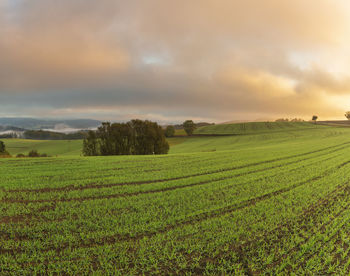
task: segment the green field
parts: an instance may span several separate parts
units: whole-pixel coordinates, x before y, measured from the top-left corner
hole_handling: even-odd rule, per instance
[[[6,148],[11,155],[15,156],[18,154],[28,154],[32,150],[36,150],[40,153],[45,153],[52,157],[63,156],[78,156],[82,155],[82,147],[83,145],[82,140],[40,140],[18,139],[0,139],[6,143]],[[170,146],[176,145],[186,141],[186,138],[182,137],[176,137],[168,139]]]
[[[0,275],[64,274],[129,275],[156,274],[219,275],[223,274],[252,275],[256,274],[281,275],[329,274],[342,275],[350,273],[350,129],[300,123],[285,125],[260,125],[256,128],[246,123],[247,132],[235,133],[238,126],[224,125],[211,126],[196,130],[214,134],[242,134],[222,137],[179,137],[170,139],[171,146],[170,155],[147,156],[80,157],[78,141],[67,150],[68,141],[36,141],[39,151],[55,154],[54,142],[64,156],[48,158],[0,159]],[[26,151],[31,147],[28,141],[6,141],[11,153],[15,155],[14,149]]]
[[[180,137],[167,138],[171,148],[169,153],[206,152],[220,150],[230,150],[239,147],[246,146],[250,147],[256,143],[264,142],[264,147],[269,141],[274,145],[277,141],[284,141],[291,142],[297,138],[309,139],[312,138],[310,133],[317,133],[311,131],[329,129],[329,126],[311,124],[307,122],[303,123],[296,123],[284,122],[280,123],[272,122],[256,122],[252,123],[214,125],[198,128],[195,133],[203,135],[208,135],[208,137],[185,137],[185,130],[179,130],[175,133]],[[80,156],[82,153],[82,140],[39,140],[17,139],[1,139],[5,142],[7,150],[14,156],[18,154],[27,154],[32,150],[36,150],[41,153],[45,153],[51,156]],[[212,134],[217,135],[223,134],[233,136],[227,137],[211,136]],[[338,128],[331,128],[336,131]]]
[[[303,131],[307,129],[323,128],[327,126],[305,122],[252,122],[250,123],[224,124],[214,125],[207,126],[199,128],[193,133],[198,134],[231,134],[235,135],[256,134],[268,133],[277,132],[295,131],[299,130]]]
[[[39,140],[17,139],[0,139],[6,143],[6,148],[10,154],[15,156],[20,153],[23,154],[28,154],[32,150],[36,150],[41,153],[45,153],[51,156],[57,156],[55,155],[64,156],[77,156],[81,155],[82,151],[82,140]]]

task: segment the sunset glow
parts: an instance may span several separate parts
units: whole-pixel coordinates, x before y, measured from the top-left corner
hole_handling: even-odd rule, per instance
[[[236,120],[275,119],[279,117],[300,117],[308,120],[315,112],[323,119],[343,119],[343,113],[350,109],[350,4],[344,0],[295,0],[291,1],[263,0],[233,1],[225,0],[165,1],[155,0],[145,1],[79,0],[75,1],[61,0],[0,0],[0,116],[34,116],[77,117],[116,120],[127,120],[136,116],[164,122],[177,122],[189,118],[218,122]]]

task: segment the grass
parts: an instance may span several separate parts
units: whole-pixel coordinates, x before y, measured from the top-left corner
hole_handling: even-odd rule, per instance
[[[10,154],[15,156],[20,153],[23,154],[27,154],[32,150],[36,150],[41,153],[46,153],[51,156],[57,156],[55,155],[64,156],[77,156],[81,155],[82,149],[82,140],[40,140],[18,139],[0,139],[5,142],[6,148]]]
[[[36,150],[40,153],[46,153],[50,156],[56,157],[59,156],[80,156],[82,153],[82,140],[40,140],[18,139],[0,139],[5,142],[6,148],[9,153],[14,156],[18,154],[28,154],[32,150]],[[167,139],[171,148],[182,143],[186,141],[188,137],[175,137]]]
[[[259,134],[277,132],[295,131],[299,130],[320,129],[327,128],[327,126],[305,122],[252,122],[248,123],[226,124],[213,125],[205,126],[197,129],[194,133],[197,134],[229,134],[234,135],[255,134]]]
[[[37,274],[95,274],[99,275],[182,274],[210,275],[229,274],[245,275],[260,274],[282,275],[327,274],[344,275],[350,272],[350,240],[348,236],[350,229],[350,128],[307,127],[302,131],[296,129],[266,133],[219,137],[172,138],[171,154],[159,156],[81,157],[68,155],[56,158],[22,159],[0,159],[0,234],[0,274],[28,275]]]
[[[265,146],[271,142],[273,146],[277,141],[281,142],[286,141],[289,143],[301,139],[312,139],[312,134],[320,132],[321,134],[330,126],[316,125],[308,123],[292,123],[288,122],[278,123],[262,123],[251,123],[224,125],[213,125],[200,128],[196,130],[196,134],[205,134],[209,137],[186,137],[184,130],[177,130],[176,135],[180,136],[167,139],[171,148],[169,153],[203,152],[207,152],[219,150],[230,150],[243,147],[251,147],[258,143],[263,142]],[[14,156],[20,153],[25,154],[34,149],[42,153],[46,153],[51,156],[81,156],[82,140],[38,140],[16,139],[1,139],[5,142],[7,150]],[[238,134],[238,130],[243,129],[245,130],[244,134],[241,130],[240,135],[236,135],[224,137],[209,136],[213,134]],[[331,132],[343,131],[343,128],[331,128]]]

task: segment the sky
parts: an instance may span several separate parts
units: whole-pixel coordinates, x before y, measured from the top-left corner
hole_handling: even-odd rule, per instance
[[[201,121],[220,122],[238,120],[270,120],[283,117],[311,119],[312,115],[318,115],[320,119],[345,119],[344,112],[350,109],[350,1],[343,0],[127,0],[0,0],[0,117],[90,118],[103,120],[122,121],[137,118],[162,122],[175,123],[190,119]]]

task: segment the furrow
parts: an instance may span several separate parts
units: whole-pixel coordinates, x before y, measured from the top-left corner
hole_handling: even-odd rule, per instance
[[[50,188],[50,187],[35,189],[10,189],[5,192],[12,193],[24,192],[28,193],[31,192],[40,193],[44,193],[57,191],[78,190],[90,189],[99,188],[105,188],[118,186],[139,185],[168,182],[169,181],[186,179],[194,177],[209,175],[224,172],[247,168],[259,165],[271,163],[279,161],[287,160],[293,158],[307,155],[315,153],[321,152],[341,146],[345,146],[331,152],[338,151],[344,149],[350,142],[346,142],[338,145],[320,149],[312,151],[305,153],[292,155],[290,156],[267,160],[238,166],[234,167],[221,169],[208,172],[198,173],[189,175],[170,178],[164,179],[141,181],[130,182],[122,183],[98,184],[93,183],[78,187],[72,185],[63,187]]]
[[[64,192],[75,191],[81,191],[91,189],[111,188],[113,187],[135,185],[141,185],[161,183],[178,180],[186,179],[188,178],[202,176],[225,172],[232,171],[243,168],[245,167],[236,167],[234,168],[229,168],[206,173],[194,174],[190,176],[179,177],[164,179],[145,181],[122,183],[98,184],[89,184],[82,186],[77,187],[72,185],[63,187],[52,188],[28,189],[19,189],[7,190],[6,193],[21,193],[23,192],[28,193],[32,192],[37,193]],[[289,162],[266,168],[256,170],[235,175],[234,177],[252,174],[254,173],[266,171],[273,169],[282,167],[304,161],[330,154],[328,153],[323,154]],[[55,200],[41,201],[36,201],[12,200],[2,199],[0,202],[17,203],[44,202],[51,202]],[[169,188],[169,190],[177,189],[183,187],[189,187],[195,184],[190,184],[186,186],[174,186],[173,188]],[[154,193],[158,192],[167,191],[167,189],[158,189],[160,190],[149,191],[143,193]],[[124,196],[132,196],[137,195],[144,192],[124,194]],[[342,150],[347,147],[342,147],[331,152],[332,153]],[[79,199],[67,199],[67,201],[75,201]],[[111,199],[119,196],[116,195],[112,195]],[[227,179],[227,178],[219,179],[217,181]],[[201,181],[198,185],[202,185]],[[85,200],[91,200],[92,198]],[[65,201],[64,199],[61,200]]]
[[[89,248],[95,246],[100,246],[108,244],[113,244],[119,241],[134,241],[155,236],[159,234],[163,234],[173,229],[183,226],[199,223],[205,220],[217,217],[252,206],[259,202],[276,196],[290,191],[301,186],[321,179],[331,173],[333,170],[331,169],[326,171],[321,175],[312,178],[278,190],[247,200],[241,202],[237,204],[232,205],[196,215],[178,221],[173,224],[168,225],[163,228],[153,231],[141,233],[134,236],[129,234],[123,235],[117,234],[103,237],[103,240],[98,240],[92,239],[86,240],[82,240],[75,245],[65,244],[57,248],[47,248],[40,251],[42,252],[47,252],[53,250],[60,253],[66,249]],[[0,253],[5,253],[14,254],[26,251],[19,248],[17,249],[0,249]],[[350,160],[339,165],[338,167],[344,166],[350,163]]]

